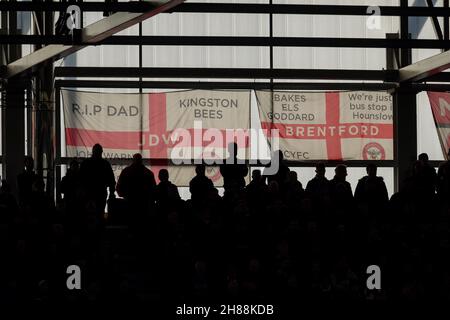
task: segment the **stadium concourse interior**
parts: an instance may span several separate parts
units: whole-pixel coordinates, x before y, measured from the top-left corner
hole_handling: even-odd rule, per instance
[[[102,1],[1,1],[0,6],[1,179],[0,196],[0,305],[19,302],[64,303],[102,303],[122,305],[135,302],[156,306],[166,316],[181,317],[197,311],[201,316],[224,304],[236,304],[233,315],[270,310],[274,319],[288,318],[299,302],[373,302],[450,300],[450,72],[449,0],[386,0],[381,1],[275,0],[200,1],[196,0]]]

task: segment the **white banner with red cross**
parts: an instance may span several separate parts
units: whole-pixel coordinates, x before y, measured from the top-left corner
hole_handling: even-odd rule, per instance
[[[433,115],[441,146],[444,156],[446,159],[450,146],[450,94],[445,92],[427,92],[429,99]]]
[[[141,153],[143,158],[160,159],[173,159],[174,154],[181,159],[223,159],[227,157],[228,144],[235,141],[238,145],[238,157],[248,159],[250,115],[250,91],[216,91],[196,90],[159,93],[131,94],[87,92],[68,90],[62,90],[65,126],[66,156],[78,158],[88,157],[94,144],[99,143],[103,146],[105,158],[131,158],[134,153]],[[171,181],[180,186],[187,186],[194,175],[194,167],[178,166],[163,166],[168,168]],[[218,186],[223,183],[217,167],[207,167],[207,173]],[[152,170],[157,178],[160,167],[152,166]],[[179,134],[181,128],[188,136]],[[211,130],[219,134],[211,135]]]
[[[385,92],[368,92],[364,91],[340,92],[306,92],[256,91],[262,130],[279,129],[279,146],[283,153],[286,160],[300,161],[306,160],[393,160],[393,123],[392,100],[391,95]]]

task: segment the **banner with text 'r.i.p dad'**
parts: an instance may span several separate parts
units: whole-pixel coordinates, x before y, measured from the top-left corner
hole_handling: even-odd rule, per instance
[[[139,152],[144,158],[163,159],[223,159],[227,157],[227,147],[229,142],[236,142],[238,146],[238,154],[241,159],[248,156],[250,115],[250,91],[216,91],[196,90],[161,93],[129,94],[88,92],[62,90],[62,98],[64,110],[66,149],[67,157],[87,158],[94,144],[99,143],[103,146],[105,158],[131,158],[133,154]],[[194,172],[193,167],[170,166],[169,171],[174,179],[173,182],[179,185],[187,185]],[[220,173],[212,167],[207,170],[217,184],[221,183]],[[156,176],[160,167],[153,167]]]
[[[393,159],[393,123],[392,98],[390,94],[382,92],[351,91],[347,92],[306,92],[256,91],[262,129],[279,129],[279,142],[280,148],[283,152],[285,159],[294,161],[311,160],[389,160]]]

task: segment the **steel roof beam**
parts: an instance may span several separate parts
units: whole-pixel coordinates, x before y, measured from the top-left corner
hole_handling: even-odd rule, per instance
[[[94,44],[107,38],[114,34],[123,30],[148,18],[165,11],[183,2],[185,0],[153,0],[149,2],[148,12],[140,13],[119,12],[96,22],[82,29],[81,30],[81,37],[83,45],[66,45],[58,44],[46,46],[3,67],[0,73],[0,78],[9,78],[31,69],[35,68],[45,62],[52,62],[69,55],[83,48],[88,44]]]
[[[290,14],[313,15],[368,15],[367,10],[368,6],[360,5],[318,5],[296,4],[276,4],[226,3],[185,3],[165,12],[167,13],[175,12],[204,13],[232,13],[255,14]],[[78,2],[73,4],[78,5],[83,12],[101,12],[105,11],[112,12],[146,12],[151,9],[151,3],[145,2],[130,1],[132,2],[118,2],[114,3],[96,2]],[[450,16],[450,9],[442,7],[417,7],[401,8],[398,6],[379,6],[381,16],[414,16],[441,17]],[[36,2],[22,2],[0,1],[0,11],[64,11],[70,2],[47,2],[44,4]]]

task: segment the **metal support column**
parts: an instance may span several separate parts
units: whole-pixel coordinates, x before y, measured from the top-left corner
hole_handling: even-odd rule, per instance
[[[397,161],[398,165],[395,169],[395,191],[401,190],[403,183],[410,172],[411,165],[417,156],[417,116],[416,91],[411,90],[409,82],[400,83],[400,87],[395,91],[393,98],[394,116],[395,121],[394,128],[394,136],[396,140],[394,154]],[[399,67],[403,67],[412,64],[411,52],[411,48],[401,48],[400,55]],[[408,25],[408,17],[401,17],[400,39],[405,39],[409,38]],[[408,8],[408,0],[401,0],[401,4],[402,8]]]
[[[2,151],[3,155],[2,160],[2,179],[6,179],[11,186],[12,193],[17,196],[17,175],[23,171],[23,167],[25,151],[25,93],[29,83],[23,78],[13,77],[3,83],[2,104]],[[17,12],[2,12],[2,29],[9,35],[21,34],[17,27]],[[3,45],[3,63],[8,63],[21,57],[21,45]]]
[[[33,107],[34,111],[33,124],[34,132],[32,132],[33,149],[32,154],[35,160],[37,173],[43,177],[46,184],[46,191],[51,194],[54,190],[53,185],[54,134],[53,111],[54,113],[53,75],[53,65],[51,61],[47,61],[39,69],[33,79],[33,88],[34,94]],[[36,14],[39,29],[46,35],[53,35],[53,29],[54,21],[52,12],[41,12]],[[43,47],[37,44],[35,52]]]
[[[6,85],[3,93],[2,124],[3,163],[2,170],[2,179],[6,179],[11,186],[13,194],[17,196],[17,175],[23,171],[23,167],[25,150],[25,97],[26,85],[21,79],[10,79]]]

